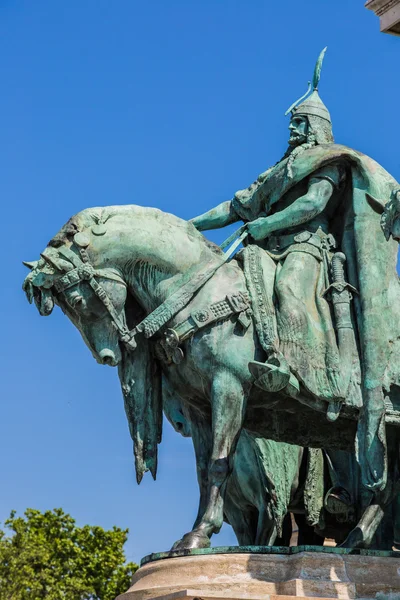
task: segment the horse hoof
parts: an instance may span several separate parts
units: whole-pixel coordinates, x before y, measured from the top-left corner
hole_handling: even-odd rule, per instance
[[[357,527],[351,531],[347,537],[344,542],[343,542],[337,547],[342,548],[365,548],[365,543],[363,533],[359,527]]]
[[[209,537],[205,534],[200,532],[196,532],[192,531],[192,532],[186,534],[181,538],[183,539],[176,541],[171,550],[173,551],[180,550],[195,549],[202,548],[206,548],[210,547],[210,541]]]

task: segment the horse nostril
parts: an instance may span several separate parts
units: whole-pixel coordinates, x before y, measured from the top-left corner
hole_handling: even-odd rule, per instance
[[[104,365],[114,366],[116,363],[115,355],[112,351],[108,349],[103,349],[99,354],[99,358],[101,363]]]

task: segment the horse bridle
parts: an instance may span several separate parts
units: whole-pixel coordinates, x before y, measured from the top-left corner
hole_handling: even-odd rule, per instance
[[[117,312],[108,294],[102,285],[98,282],[96,278],[101,278],[115,281],[127,287],[125,282],[120,276],[108,269],[95,269],[90,263],[89,257],[85,248],[79,247],[79,256],[68,248],[58,248],[59,253],[74,265],[74,268],[66,273],[55,282],[54,287],[57,293],[63,293],[68,289],[82,282],[86,281],[107,310],[111,318],[111,322],[117,331],[119,340],[126,345],[129,350],[135,350],[137,345],[135,339],[136,329],[130,331],[127,327],[123,319]]]
[[[91,264],[86,248],[90,244],[84,235],[81,241],[79,233],[73,238],[79,252],[79,256],[69,248],[58,248],[58,252],[74,265],[74,269],[67,272],[54,283],[55,290],[59,293],[63,293],[68,289],[86,280],[109,314],[113,325],[117,331],[119,339],[131,351],[135,350],[137,346],[135,339],[136,334],[144,332],[145,337],[151,337],[161,329],[180,310],[191,301],[185,293],[185,285],[178,289],[176,293],[166,300],[133,329],[129,330],[124,321],[117,313],[111,300],[106,291],[96,279],[96,277],[117,281],[127,287],[125,281],[117,274],[108,269],[95,269]],[[191,290],[191,296],[224,264],[230,259],[237,248],[247,235],[245,224],[236,231],[220,246],[222,250],[233,242],[232,246],[225,254],[223,260],[215,266],[211,267],[207,265],[197,273],[197,283]],[[174,307],[168,306],[177,294],[186,300],[174,302]],[[43,257],[51,262],[51,257],[44,254]]]

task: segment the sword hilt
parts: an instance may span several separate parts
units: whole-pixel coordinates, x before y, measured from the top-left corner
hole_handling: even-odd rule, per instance
[[[342,252],[336,252],[332,258],[331,264],[332,282],[327,289],[323,292],[323,296],[328,297],[335,297],[336,301],[342,295],[343,300],[346,298],[351,299],[351,292],[358,293],[356,289],[345,280],[345,276],[344,265],[346,261],[346,255]]]
[[[332,267],[333,283],[345,283],[344,265],[346,261],[346,257],[344,253],[340,252],[336,252],[332,259]]]

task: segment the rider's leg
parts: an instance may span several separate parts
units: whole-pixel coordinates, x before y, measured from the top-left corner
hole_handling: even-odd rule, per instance
[[[331,308],[324,294],[327,283],[324,263],[313,255],[303,251],[292,251],[286,258],[276,277],[277,315],[278,330],[281,350],[289,364],[291,370],[313,396],[321,401],[327,400],[327,408],[331,400],[340,396],[340,360]]]
[[[321,262],[312,255],[302,252],[291,252],[276,270],[274,286],[274,290],[276,297],[275,302],[277,306],[277,330],[279,338],[279,352],[277,356],[272,355],[268,360],[264,368],[258,363],[251,368],[253,375],[259,374],[255,384],[267,391],[278,391],[282,390],[290,396],[297,396],[299,389],[298,379],[289,369],[292,365],[293,353],[299,355],[299,347],[303,345],[307,346],[307,341],[310,335],[312,324],[318,320],[319,316],[315,301],[320,275]],[[280,382],[276,375],[281,374],[281,386],[273,388],[272,384],[276,381]],[[269,375],[267,368],[271,371]],[[304,355],[303,360],[307,359]]]
[[[277,317],[278,321],[279,339],[285,343],[294,343],[299,342],[306,345],[310,326],[318,323],[320,315],[315,302],[321,267],[321,261],[310,254],[296,251],[289,254],[284,261],[281,267],[277,272],[275,287],[278,303]]]
[[[279,342],[276,317],[276,308],[274,302],[274,292],[277,267],[275,262],[266,252],[261,252],[255,259],[258,265],[258,271],[253,276],[256,280],[249,283],[253,296],[253,308],[255,312],[258,336],[262,346],[267,355],[265,362],[254,360],[249,363],[249,369],[255,380],[255,385],[269,392],[278,392],[286,387],[290,378],[290,371],[287,362],[279,349]]]

